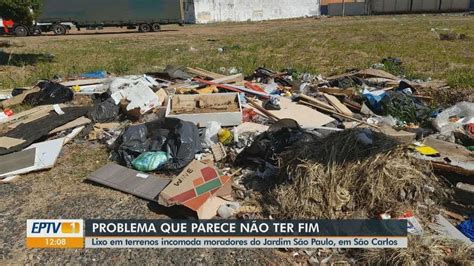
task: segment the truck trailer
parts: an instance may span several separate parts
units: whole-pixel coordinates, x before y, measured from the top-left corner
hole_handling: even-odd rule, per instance
[[[102,29],[106,27],[125,27],[128,29],[137,29],[141,32],[153,32],[160,31],[162,24],[183,24],[183,0],[44,0],[40,14],[34,25],[24,25],[18,24],[14,26],[13,31],[17,36],[37,35],[46,32],[52,32],[56,35],[65,35],[71,28],[75,27],[79,30],[84,29]]]

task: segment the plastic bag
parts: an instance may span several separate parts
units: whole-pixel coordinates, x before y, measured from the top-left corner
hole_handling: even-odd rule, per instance
[[[461,102],[445,110],[439,114],[433,122],[433,125],[441,134],[453,131],[461,127],[466,124],[474,122],[474,103],[466,102]],[[462,119],[456,122],[451,122],[450,119],[452,117],[458,117]]]
[[[41,89],[39,92],[28,94],[22,103],[34,106],[41,105],[58,104],[67,102],[73,100],[74,95],[73,91],[68,88],[58,83],[48,81],[44,82],[40,82],[38,85]]]
[[[210,121],[204,131],[202,142],[203,147],[209,148],[210,147],[214,144],[218,143],[218,133],[221,128],[221,124],[215,121]]]
[[[88,117],[95,122],[101,123],[114,121],[118,116],[120,112],[120,106],[116,105],[113,99],[109,97],[106,101],[98,103],[99,104],[94,105],[93,109],[88,113]]]
[[[132,126],[126,129],[116,142],[116,152],[112,155],[113,159],[119,162],[119,164],[126,166],[130,168],[132,165],[132,161],[141,154],[145,152],[149,151],[150,147],[151,140],[147,138],[148,132],[146,125],[139,125],[137,126]]]
[[[132,167],[132,161],[143,153],[148,152],[165,151],[170,157],[169,161],[159,169],[170,170],[174,170],[181,169],[194,159],[195,154],[201,150],[201,141],[198,129],[195,124],[174,118],[162,118],[140,125],[128,127],[120,137],[116,141],[114,150],[112,153],[112,159],[116,161],[120,164],[128,167]]]
[[[473,242],[474,242],[474,217],[473,215],[470,219],[463,222],[458,226],[458,229],[467,237]]]
[[[136,170],[146,172],[153,171],[158,169],[165,164],[166,164],[169,159],[170,158],[168,153],[161,151],[157,151],[159,152],[147,152],[143,153],[131,162],[133,166]]]
[[[366,103],[371,110],[376,113],[380,114],[382,110],[381,103],[382,99],[388,95],[385,91],[378,90],[380,91],[369,91],[366,89],[364,89],[363,94],[363,99],[364,97]]]

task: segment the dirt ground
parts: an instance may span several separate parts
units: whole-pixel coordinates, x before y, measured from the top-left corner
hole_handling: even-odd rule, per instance
[[[61,156],[52,170],[22,176],[14,183],[0,185],[0,193],[2,200],[0,207],[0,264],[63,264],[70,263],[75,264],[106,263],[110,264],[121,263],[147,264],[151,263],[176,264],[181,265],[193,263],[201,264],[250,264],[259,263],[272,264],[289,263],[289,254],[270,249],[262,250],[236,249],[188,249],[132,250],[128,249],[112,250],[48,250],[34,249],[30,250],[25,247],[26,220],[30,218],[41,219],[56,219],[67,218],[90,219],[94,218],[127,219],[169,219],[157,204],[153,204],[130,195],[85,181],[87,174],[101,167],[107,161],[107,155],[102,146],[86,143],[81,144],[71,144],[64,147]]]

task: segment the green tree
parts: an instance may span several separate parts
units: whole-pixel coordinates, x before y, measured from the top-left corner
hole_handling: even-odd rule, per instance
[[[39,15],[41,4],[42,6],[42,0],[0,0],[0,17],[4,19],[11,19],[18,23],[31,24],[35,18]]]

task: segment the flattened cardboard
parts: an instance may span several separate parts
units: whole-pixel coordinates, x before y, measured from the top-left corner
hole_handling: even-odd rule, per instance
[[[0,156],[0,175],[7,173],[34,166],[35,162],[35,158],[36,150],[34,147],[33,149],[25,150],[17,152],[2,156]]]
[[[208,219],[212,218],[217,214],[217,210],[225,201],[218,197],[230,195],[231,191],[231,177],[227,176],[221,176],[216,168],[205,164],[199,161],[194,160],[176,177],[170,183],[161,193],[159,197],[159,203],[164,206],[183,205],[196,212],[199,219]]]
[[[138,197],[152,201],[156,201],[160,193],[170,182],[169,179],[150,174],[142,173],[119,165],[114,163],[109,163],[89,175],[87,179],[123,192],[129,193]]]
[[[312,108],[302,105],[293,102],[289,99],[281,97],[280,102],[281,110],[273,111],[268,111],[280,119],[288,118],[295,119],[302,128],[306,128],[310,129],[320,127],[334,121],[333,118],[315,110]]]
[[[390,126],[386,125],[383,125],[379,127],[381,128],[383,133],[394,138],[401,143],[405,144],[409,144],[413,142],[416,138],[416,133],[409,132],[402,130],[397,131]]]
[[[8,149],[17,145],[21,144],[25,142],[25,140],[21,139],[13,138],[5,136],[1,136],[3,137],[0,137],[0,147]]]
[[[428,157],[427,159],[429,159],[433,161],[451,165],[452,166],[460,167],[470,171],[474,171],[474,152],[469,151],[463,146],[457,144],[444,141],[436,139],[430,136],[425,139],[423,144],[431,147],[435,149],[440,153],[441,157],[439,158]]]

